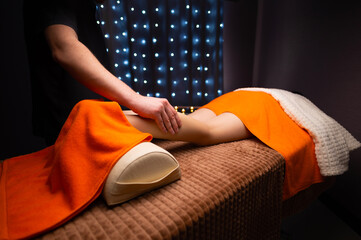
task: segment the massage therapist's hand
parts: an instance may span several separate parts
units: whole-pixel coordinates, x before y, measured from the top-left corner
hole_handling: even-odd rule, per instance
[[[161,98],[147,97],[140,95],[138,95],[136,100],[131,109],[135,112],[142,117],[147,118],[153,119],[161,130],[166,133],[168,132],[172,134],[176,134],[181,126],[181,121],[176,111],[173,107],[168,101],[167,99]]]

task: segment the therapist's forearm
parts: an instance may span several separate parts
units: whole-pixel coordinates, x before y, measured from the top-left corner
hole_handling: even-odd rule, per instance
[[[130,107],[130,102],[136,98],[138,94],[133,91],[128,85],[118,79],[103,66],[91,52],[88,48],[78,41],[62,47],[62,48],[53,53],[54,59],[76,79],[91,90],[111,100],[113,100],[124,106]]]

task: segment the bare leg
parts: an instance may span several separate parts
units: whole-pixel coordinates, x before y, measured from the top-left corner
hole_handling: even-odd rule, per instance
[[[205,122],[206,122],[215,117],[216,117],[216,114],[212,111],[209,109],[205,108],[201,108],[188,115],[189,116],[200,121]]]
[[[210,118],[207,122],[206,117],[199,113],[197,118],[202,120],[202,122],[192,117],[179,113],[182,122],[182,126],[177,134],[164,133],[161,131],[153,120],[142,118],[136,115],[126,115],[127,119],[134,127],[143,132],[147,132],[153,135],[154,138],[184,141],[190,142],[201,145],[208,145],[238,140],[250,137],[251,135],[242,122],[233,113],[224,113],[218,116],[216,116],[212,111],[208,110],[215,115],[207,115]]]

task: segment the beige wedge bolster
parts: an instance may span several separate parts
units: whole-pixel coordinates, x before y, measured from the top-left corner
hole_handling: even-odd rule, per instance
[[[180,179],[181,173],[178,161],[167,151],[152,143],[148,142],[144,142],[137,145],[120,158],[111,171],[106,181],[103,192],[103,195],[108,205],[112,205],[122,203],[142,194]]]

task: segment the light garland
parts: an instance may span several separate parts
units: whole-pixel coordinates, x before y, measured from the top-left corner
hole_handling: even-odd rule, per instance
[[[112,57],[115,75],[142,95],[168,98],[173,105],[202,105],[223,93],[222,35],[223,25],[222,18],[223,6],[221,0],[193,0],[190,4],[190,0],[167,1],[154,1],[134,0],[130,1],[110,0],[96,7],[101,17],[97,22],[102,28],[110,56]]]

